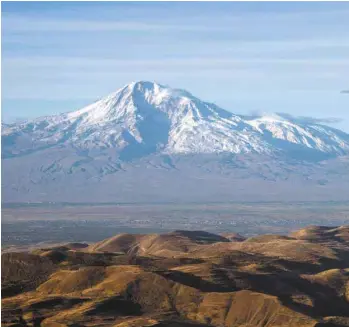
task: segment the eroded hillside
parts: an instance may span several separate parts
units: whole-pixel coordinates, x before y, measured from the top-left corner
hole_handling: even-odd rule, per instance
[[[2,258],[2,326],[40,326],[44,327],[83,326],[266,326],[349,326],[349,227],[316,227],[312,226],[286,236],[264,235],[247,239],[237,234],[216,235],[206,232],[177,231],[170,233],[141,235],[121,234],[94,244],[71,243],[64,246],[36,250],[30,253],[3,253]]]

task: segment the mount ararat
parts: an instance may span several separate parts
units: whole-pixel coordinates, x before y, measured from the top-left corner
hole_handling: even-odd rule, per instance
[[[129,84],[104,98],[82,109],[72,112],[39,118],[16,124],[2,124],[2,202],[192,202],[308,200],[349,200],[349,134],[328,126],[280,114],[261,116],[245,116],[234,114],[211,103],[202,101],[185,90],[174,89],[152,82],[141,81]]]

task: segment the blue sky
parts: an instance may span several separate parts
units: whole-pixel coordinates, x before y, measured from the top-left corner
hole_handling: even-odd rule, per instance
[[[321,118],[336,117],[344,120],[335,125],[349,132],[349,94],[340,92],[349,88],[349,3],[331,2],[264,3],[190,2],[165,3],[157,2],[142,3],[110,2],[2,2],[2,120],[9,121],[74,110],[84,106],[132,81],[139,80],[152,80],[175,87],[186,89],[203,100],[207,100],[235,113],[276,112],[286,112],[293,115],[309,116]]]

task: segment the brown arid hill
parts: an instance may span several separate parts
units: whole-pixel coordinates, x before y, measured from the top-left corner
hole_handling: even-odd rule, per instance
[[[269,327],[297,326],[312,327],[349,326],[349,226],[335,227],[320,227],[312,226],[286,236],[262,235],[246,239],[238,234],[228,233],[221,235],[198,231],[177,231],[165,234],[145,234],[141,235],[121,234],[94,244],[73,243],[34,250],[29,252],[8,252],[2,254],[2,327],[43,326],[48,327],[109,326],[128,327],[147,326],[170,327],[184,326]]]
[[[223,233],[220,235],[230,240],[231,241],[238,241],[236,242],[244,241],[246,238],[238,233],[230,232],[225,232],[227,233]]]
[[[335,227],[319,226],[311,226],[292,233],[290,236],[297,239],[322,242],[329,241],[345,242],[349,242],[349,229],[347,226],[343,226],[334,228]]]

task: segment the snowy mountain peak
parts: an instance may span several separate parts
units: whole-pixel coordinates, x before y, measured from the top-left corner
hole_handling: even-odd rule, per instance
[[[247,117],[236,115],[213,104],[202,101],[187,91],[173,88],[149,81],[136,81],[127,85],[85,108],[69,113],[40,118],[20,124],[14,124],[3,128],[3,144],[6,154],[12,156],[57,146],[67,146],[86,151],[94,150],[113,149],[123,157],[131,158],[156,153],[184,154],[230,153],[260,153],[265,154],[290,153],[318,152],[331,155],[349,154],[349,135],[326,126],[314,124],[300,124],[280,115],[263,115],[259,117]]]
[[[146,81],[135,81],[125,86],[124,88],[128,88],[131,92],[141,92],[145,94],[151,94],[154,96],[158,95],[159,97],[166,95],[169,97],[183,97],[194,98],[192,94],[185,90],[181,89],[175,89],[168,86],[163,85],[156,82]]]
[[[82,118],[84,122],[90,125],[105,123],[123,118],[129,118],[133,115],[138,115],[142,116],[151,114],[152,111],[173,111],[180,108],[180,105],[174,106],[173,103],[179,104],[187,103],[198,100],[185,90],[175,89],[153,82],[145,81],[138,81],[126,85],[117,91],[82,109],[68,114],[68,119]]]

